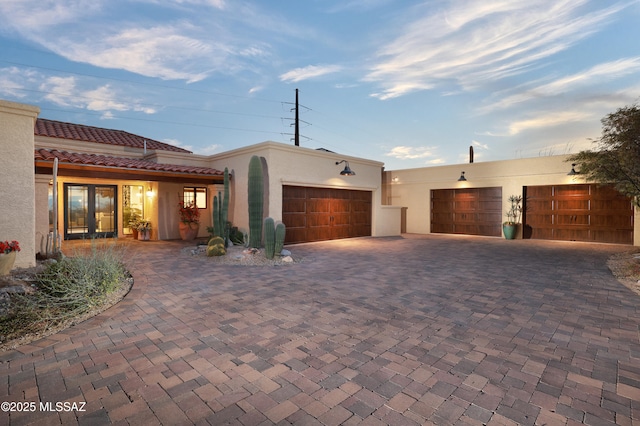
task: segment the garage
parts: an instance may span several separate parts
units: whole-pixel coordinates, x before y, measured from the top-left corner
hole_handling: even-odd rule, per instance
[[[287,228],[286,237],[286,244],[328,240],[366,236],[371,236],[372,210],[372,195],[371,191],[293,186],[284,185],[283,190],[283,206],[282,219]]]
[[[573,185],[528,186],[523,189],[525,199],[523,220],[526,238],[625,244],[633,244],[634,224],[633,226],[634,213],[632,201],[629,197],[624,196],[610,186],[601,186],[593,184],[579,184]]]
[[[461,234],[490,236],[501,236],[502,212],[502,187],[489,187],[487,188],[467,188],[431,190],[431,233]]]

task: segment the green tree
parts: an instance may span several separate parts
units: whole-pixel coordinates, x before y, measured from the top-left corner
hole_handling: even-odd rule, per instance
[[[596,150],[586,150],[569,157],[567,161],[578,164],[581,172],[588,180],[604,184],[612,184],[621,193],[632,198],[635,204],[640,206],[640,107],[636,104],[618,109],[616,112],[607,115],[601,121],[603,126],[602,136],[593,142],[598,146]]]

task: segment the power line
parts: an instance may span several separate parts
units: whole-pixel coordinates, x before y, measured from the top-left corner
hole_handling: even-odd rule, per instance
[[[224,111],[189,107],[184,107],[172,105],[145,103],[134,103],[134,105],[139,106],[155,107],[162,109],[173,109],[189,111],[208,112],[223,114],[245,116],[263,118],[281,118],[278,116],[274,116],[258,114]],[[107,98],[103,98],[92,96],[88,96],[80,94],[75,94],[53,91],[48,91],[32,89],[28,89],[17,87],[6,87],[7,89],[51,95],[55,95],[69,97],[109,102],[113,102],[113,99]]]
[[[113,81],[130,83],[130,84],[154,87],[197,93],[202,93],[237,98],[262,101],[262,102],[279,103],[282,101],[273,100],[264,98],[252,97],[215,91],[196,89],[166,85],[156,83],[137,81],[122,78],[108,77],[93,74],[81,73],[72,71],[68,71],[55,68],[39,66],[4,60],[0,60],[0,62],[23,67],[39,69],[81,76]]]
[[[236,128],[232,127],[207,125],[207,124],[190,123],[162,120],[156,120],[144,118],[134,118],[123,116],[111,115],[110,118],[115,118],[124,120],[139,121],[164,124],[168,124],[192,127],[212,128],[216,129],[240,131],[258,133],[281,134],[280,132],[268,131],[264,130]],[[42,111],[52,111],[69,113],[74,114],[80,114],[98,116],[104,115],[99,113],[93,113],[83,110],[82,112],[51,108],[41,108]]]

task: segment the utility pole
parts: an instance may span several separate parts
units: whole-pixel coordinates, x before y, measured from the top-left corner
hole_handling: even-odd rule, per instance
[[[300,146],[300,137],[310,140],[310,138],[300,134],[300,122],[308,126],[310,123],[300,119],[300,109],[301,107],[307,110],[311,110],[305,106],[299,104],[299,89],[295,88],[295,103],[289,102],[283,102],[283,104],[288,104],[294,106],[289,111],[294,111],[295,109],[295,114],[294,118],[282,118],[283,120],[294,121],[289,125],[294,127],[294,133],[282,133],[285,135],[293,136],[295,146]]]
[[[296,95],[295,100],[295,129],[294,136],[295,146],[299,146],[299,140],[300,136],[299,131],[299,110],[298,93],[299,91],[296,87],[295,91]]]

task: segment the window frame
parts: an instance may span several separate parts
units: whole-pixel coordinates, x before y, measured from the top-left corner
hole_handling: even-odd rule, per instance
[[[208,187],[204,186],[184,186],[183,189],[183,201],[186,206],[193,199],[196,203],[198,209],[208,209]],[[198,193],[204,193],[204,206],[198,204],[199,196],[198,198]]]

